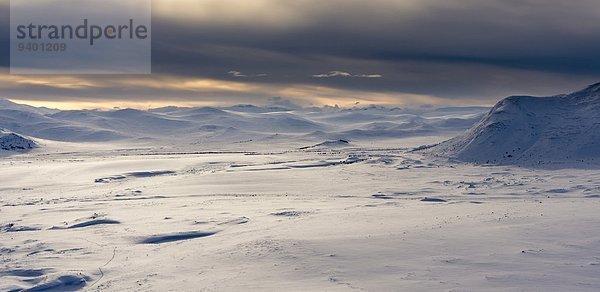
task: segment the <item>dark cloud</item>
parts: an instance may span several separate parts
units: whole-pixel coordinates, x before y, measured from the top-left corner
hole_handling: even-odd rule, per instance
[[[10,24],[10,15],[9,2],[5,0],[0,0],[0,67],[8,67],[10,64],[10,30],[9,32]]]
[[[600,75],[600,59],[596,57],[600,47],[600,40],[595,36],[600,29],[600,3],[596,1],[518,0],[470,1],[427,1],[415,2],[415,9],[393,9],[394,1],[376,1],[371,5],[360,2],[343,0],[323,4],[316,1],[304,1],[304,5],[317,5],[307,10],[305,24],[265,32],[261,25],[240,27],[237,23],[205,23],[200,27],[163,18],[155,18],[156,54],[165,57],[156,60],[160,69],[173,74],[198,74],[214,77],[229,66],[244,71],[268,71],[271,78],[260,82],[296,82],[386,91],[402,91],[442,95],[450,89],[448,96],[480,94],[485,87],[524,88],[528,82],[538,81],[545,75],[563,76],[565,80],[560,86],[567,86],[575,79],[581,80],[577,85],[585,84]],[[317,75],[336,70],[346,72],[374,72],[385,77],[375,82],[338,81],[308,80],[307,76]],[[182,63],[173,62],[172,55],[178,55]],[[522,71],[530,71],[531,78],[522,79],[526,74]],[[194,60],[195,68],[189,68],[189,60]],[[498,73],[506,81],[502,84],[498,80]],[[515,70],[514,78],[510,78],[510,70]],[[532,88],[541,84],[531,84]]]
[[[274,0],[258,0],[266,12],[252,7],[233,7],[233,0],[222,0],[218,6],[211,0],[198,0],[197,11],[208,10],[198,15],[181,10],[181,14],[155,12],[153,20],[153,70],[156,75],[241,82],[266,87],[262,92],[247,93],[254,96],[266,94],[270,86],[306,85],[352,91],[398,94],[402,93],[427,95],[450,99],[465,98],[490,102],[507,94],[552,94],[577,88],[600,79],[600,59],[596,56],[600,48],[600,39],[596,37],[600,28],[600,2],[593,0],[564,1],[560,0],[451,0],[445,1],[423,0],[376,0],[372,1],[342,0],[317,1],[313,0],[286,1]],[[158,93],[142,88],[115,88],[103,92],[127,97]],[[0,27],[1,64],[7,66],[7,30]],[[162,93],[193,98],[193,93],[174,90]],[[90,90],[82,89],[77,92],[66,90],[67,95],[85,96]],[[181,9],[174,0],[173,9]],[[347,78],[343,77],[373,77],[369,78]],[[3,16],[7,9],[0,9]],[[87,95],[100,95],[95,92]]]

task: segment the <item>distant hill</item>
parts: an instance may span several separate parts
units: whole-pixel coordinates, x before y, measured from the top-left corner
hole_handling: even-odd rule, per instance
[[[56,109],[52,109],[44,107],[35,107],[27,105],[19,104],[18,104],[6,99],[0,98],[0,109],[9,110],[15,110],[33,112],[40,114],[49,114],[54,113],[60,111]]]
[[[153,141],[172,143],[224,142],[271,140],[272,136],[281,139],[298,139],[308,143],[323,141],[389,139],[419,136],[452,135],[469,128],[480,119],[487,109],[474,107],[462,108],[444,108],[404,109],[376,106],[346,109],[332,107],[287,109],[282,107],[245,105],[226,107],[167,107],[150,110],[121,109],[109,111],[101,110],[53,110],[17,104],[7,100],[0,100],[0,127],[24,135],[49,140],[68,142]]]

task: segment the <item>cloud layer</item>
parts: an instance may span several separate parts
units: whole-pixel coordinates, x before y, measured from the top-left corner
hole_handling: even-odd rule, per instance
[[[562,1],[556,0],[401,0],[331,0],[327,1],[305,0],[290,1],[284,0],[155,0],[153,8],[153,77],[133,76],[121,81],[111,77],[86,78],[85,83],[95,85],[82,88],[67,88],[55,78],[47,78],[42,84],[16,83],[15,79],[2,78],[0,85],[4,96],[23,99],[47,99],[110,100],[184,100],[201,102],[254,103],[267,102],[272,96],[280,96],[309,104],[367,102],[404,105],[427,104],[493,103],[497,99],[510,94],[551,94],[569,91],[600,80],[600,40],[596,37],[600,28],[600,2],[593,0]],[[0,36],[0,66],[8,67],[7,0],[0,0],[1,21]]]

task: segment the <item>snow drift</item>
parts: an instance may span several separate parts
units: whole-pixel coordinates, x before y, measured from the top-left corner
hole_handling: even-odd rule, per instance
[[[508,97],[497,104],[479,123],[462,135],[426,150],[427,153],[437,156],[452,158],[467,162],[497,164],[513,164],[536,165],[567,162],[588,163],[600,160],[600,82],[576,93],[547,97],[517,96]]]

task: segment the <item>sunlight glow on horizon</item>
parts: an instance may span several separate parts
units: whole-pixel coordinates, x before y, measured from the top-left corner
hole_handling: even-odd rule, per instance
[[[127,109],[132,109],[147,110],[171,106],[186,107],[218,106],[212,102],[182,102],[184,101],[176,102],[163,102],[157,101],[147,102],[125,101],[106,101],[92,102],[80,100],[64,101],[43,101],[33,100],[7,99],[10,101],[20,104],[28,105],[36,107],[44,107],[52,109],[65,110],[104,110]]]
[[[348,108],[360,103],[360,106],[377,105],[392,107],[418,107],[424,105],[439,106],[478,105],[491,106],[493,102],[464,99],[447,99],[430,95],[393,92],[383,92],[337,88],[305,84],[260,84],[221,80],[160,75],[153,75],[149,77],[132,76],[128,77],[105,77],[96,79],[85,76],[56,76],[52,75],[26,76],[6,75],[0,77],[0,89],[14,84],[44,89],[49,94],[32,96],[26,93],[3,97],[18,103],[39,107],[45,107],[66,110],[93,109],[110,110],[116,108],[132,108],[144,110],[169,106],[187,107],[208,106],[229,106],[241,104],[266,105],[270,98],[279,97],[306,107],[338,106]],[[86,96],[89,89],[99,92],[92,96]],[[127,95],[128,90],[133,90],[136,95]],[[126,93],[120,96],[121,90]],[[104,98],[101,92],[105,92]]]

